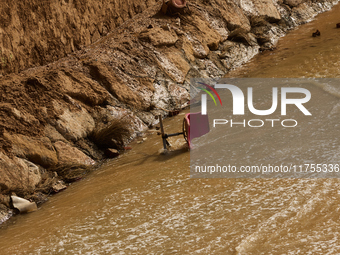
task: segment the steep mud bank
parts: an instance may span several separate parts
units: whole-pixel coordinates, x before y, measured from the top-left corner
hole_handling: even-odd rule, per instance
[[[126,1],[118,0],[114,1],[106,0],[100,0],[96,1],[88,0],[83,0],[21,1],[2,0],[0,7],[0,74],[4,74],[21,71],[31,67],[43,65],[57,60],[76,50],[78,50],[83,46],[89,45],[94,42],[125,21],[156,3],[154,0],[148,1],[142,1],[130,0]]]
[[[157,123],[156,115],[161,114],[166,115],[172,110],[177,110],[186,106],[189,99],[190,77],[220,77],[230,70],[240,66],[262,50],[272,49],[279,37],[284,35],[289,29],[310,20],[318,13],[329,9],[336,1],[311,2],[293,1],[276,2],[268,1],[242,1],[228,2],[217,0],[213,1],[192,1],[184,11],[169,17],[159,13],[160,3],[150,7],[113,30],[106,36],[85,48],[57,61],[47,65],[26,70],[18,74],[10,74],[1,78],[0,111],[0,173],[1,203],[9,207],[8,195],[12,192],[40,202],[52,191],[60,190],[65,187],[61,179],[77,179],[76,174],[70,177],[64,174],[67,168],[71,173],[82,173],[104,157],[103,150],[109,147],[120,149],[113,140],[111,146],[102,147],[93,137],[97,133],[123,118],[135,136]]]

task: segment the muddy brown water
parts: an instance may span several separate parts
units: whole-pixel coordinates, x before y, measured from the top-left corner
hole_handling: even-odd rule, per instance
[[[37,212],[17,216],[5,223],[0,231],[1,254],[257,254],[340,254],[340,180],[336,179],[189,179],[189,152],[183,147],[183,137],[172,138],[174,151],[166,155],[160,155],[161,139],[154,133],[150,132],[145,142],[140,144],[132,143],[132,150],[116,159],[110,161],[81,181],[73,184],[65,191],[52,197]],[[260,55],[244,67],[230,75],[241,77],[340,77],[340,30],[335,29],[335,24],[339,22],[340,5],[331,11],[320,15],[316,20],[297,29],[280,41],[277,50]],[[184,112],[175,117],[164,121],[166,132],[179,132]],[[331,154],[340,159],[340,147],[336,148],[322,144],[321,152]],[[336,104],[339,93],[336,87],[323,89],[334,94],[332,104]],[[324,126],[324,132],[333,133],[336,126]],[[322,32],[320,37],[312,38],[311,33],[318,29]]]

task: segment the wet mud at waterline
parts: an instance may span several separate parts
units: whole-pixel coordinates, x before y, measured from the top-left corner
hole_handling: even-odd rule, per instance
[[[162,142],[156,131],[149,130],[143,138],[131,144],[133,150],[103,164],[101,168],[90,174],[83,181],[73,183],[68,189],[54,196],[34,213],[19,215],[3,224],[0,230],[0,247],[3,254],[184,254],[338,254],[340,250],[340,242],[338,238],[340,234],[340,181],[336,179],[191,179],[189,175],[189,154],[182,137],[171,138],[172,151],[165,155],[161,154]],[[340,33],[336,28],[339,10],[339,4],[332,11],[322,14],[315,20],[293,31],[279,42],[276,50],[259,55],[245,67],[229,75],[243,77],[339,77],[339,49],[338,40]],[[333,96],[332,101],[320,103],[325,104],[325,115],[330,114],[334,120],[339,117],[340,88],[324,86],[316,89]],[[185,111],[179,115],[164,121],[166,132],[180,132]],[[340,158],[339,149],[320,142],[320,152],[331,154],[336,158]],[[326,124],[322,127],[324,133],[331,136],[336,127]],[[238,138],[240,143],[249,139],[249,134]],[[311,35],[317,28],[322,35],[315,37]]]

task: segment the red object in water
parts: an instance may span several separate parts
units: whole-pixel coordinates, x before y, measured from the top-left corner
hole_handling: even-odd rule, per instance
[[[127,146],[123,148],[125,149],[123,150],[131,150],[132,148],[133,147]]]
[[[182,8],[186,7],[186,0],[171,0],[171,5],[177,8]]]
[[[202,136],[210,131],[208,115],[203,115],[199,112],[200,113],[190,113],[186,114],[184,119],[183,126],[184,137],[185,137],[190,149],[192,148],[191,144],[191,140],[198,137]]]
[[[179,11],[187,6],[187,4],[186,0],[163,0],[163,3],[161,8],[161,12],[164,14],[174,14],[178,12],[181,12]]]

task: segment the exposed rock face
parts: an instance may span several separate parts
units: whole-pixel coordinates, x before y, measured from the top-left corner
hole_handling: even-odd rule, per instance
[[[155,0],[141,1],[131,0],[127,1],[121,0],[116,1],[102,0],[93,1],[91,0],[73,0],[31,1],[20,1],[2,0],[0,7],[0,73],[17,72],[30,67],[39,66],[59,59],[76,50],[78,50],[83,46],[88,45],[95,42],[110,31],[128,19],[141,12],[150,6],[155,4]]]
[[[156,28],[146,29],[139,34],[139,39],[142,40],[149,41],[154,46],[169,46],[173,45],[177,42],[178,38],[177,34],[174,30],[167,27],[163,28],[157,27]]]
[[[26,160],[17,157],[9,158],[4,154],[0,152],[0,161],[1,183],[0,181],[2,191],[22,189],[23,190],[28,190],[33,191],[35,187],[39,184],[41,180],[41,176],[40,169],[34,164]]]
[[[72,141],[76,141],[82,138],[87,137],[90,132],[94,129],[95,125],[94,119],[91,116],[83,107],[80,111],[72,112],[68,109],[64,109],[63,114],[61,114],[55,124],[57,131],[67,139]]]
[[[272,0],[250,0],[246,1],[240,1],[240,6],[241,8],[248,17],[260,17],[270,22],[276,22],[280,20],[281,20],[281,16],[279,13],[277,8]]]
[[[58,161],[57,159],[57,155],[49,139],[45,137],[39,138],[33,138],[18,134],[9,135],[8,133],[4,133],[4,138],[12,143],[12,151],[17,157],[26,158],[31,161],[44,167],[50,167],[56,165]]]
[[[61,141],[59,141],[53,144],[57,152],[58,156],[59,164],[63,164],[65,165],[70,164],[91,165],[92,165],[96,162],[76,148],[68,144]]]
[[[185,107],[190,99],[190,77],[220,77],[230,70],[243,64],[262,50],[272,49],[279,38],[290,28],[307,21],[320,12],[328,9],[337,1],[327,0],[322,2],[292,1],[277,2],[270,0],[233,0],[191,1],[185,14],[164,17],[159,13],[160,4],[147,8],[145,2],[125,3],[116,7],[103,0],[93,3],[88,0],[81,5],[75,1],[50,1],[34,4],[14,3],[18,6],[0,14],[0,19],[5,20],[0,26],[0,44],[2,41],[2,54],[8,63],[11,54],[15,57],[11,64],[1,66],[3,71],[10,72],[52,61],[72,51],[78,45],[95,43],[53,63],[0,78],[0,192],[8,194],[15,189],[34,191],[35,187],[48,182],[46,176],[54,177],[51,185],[58,183],[58,175],[47,170],[67,164],[90,165],[102,158],[103,154],[91,137],[96,128],[108,126],[111,121],[122,118],[129,123],[129,128],[136,133],[144,131],[158,122],[155,116]],[[27,23],[19,13],[29,6],[28,15],[31,19]],[[28,33],[24,39],[19,39],[24,30]],[[142,9],[143,13],[127,19]],[[96,41],[110,30],[108,36]]]

